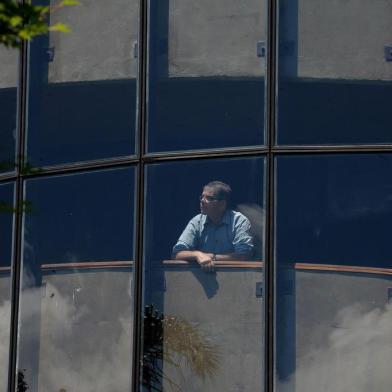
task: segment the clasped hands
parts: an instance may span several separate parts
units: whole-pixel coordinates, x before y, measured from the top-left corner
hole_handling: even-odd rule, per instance
[[[212,253],[206,253],[199,251],[198,252],[196,256],[196,259],[199,264],[203,270],[208,271],[213,271],[214,269],[214,263],[215,265],[213,258],[214,258],[214,254]]]

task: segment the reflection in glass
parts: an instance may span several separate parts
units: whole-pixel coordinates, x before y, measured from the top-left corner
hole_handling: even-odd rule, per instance
[[[31,213],[24,216],[23,259],[19,341],[18,370],[23,373],[30,392],[46,392],[66,390],[114,392],[130,390],[132,362],[132,286],[134,203],[134,170],[129,168],[30,180],[26,183],[26,198],[31,201]]]
[[[17,96],[18,72],[18,63],[19,51],[16,49],[7,49],[0,45],[0,109],[0,172],[11,171],[14,169],[15,155],[16,122]]]
[[[389,99],[392,90],[392,64],[386,56],[385,48],[391,45],[392,28],[390,22],[392,3],[388,1],[342,0],[327,1],[317,0],[280,0],[279,23],[279,129],[277,143],[282,144],[336,144],[391,143]]]
[[[219,367],[219,355],[217,346],[212,344],[200,334],[198,328],[186,320],[172,315],[166,316],[155,310],[153,305],[146,306],[144,314],[143,363],[143,375],[142,384],[149,390],[160,390],[159,385],[163,382],[167,385],[169,389],[181,390],[180,385],[168,374],[163,371],[161,365],[161,360],[169,363],[180,371],[184,361],[186,362],[191,371],[203,379],[215,377]]]
[[[150,38],[148,148],[149,152],[244,146],[263,144],[264,78],[264,59],[261,47],[265,36],[265,0],[248,0],[240,2],[233,0],[217,1],[213,2],[206,0],[198,1],[180,0],[160,1],[152,0],[150,10]]]
[[[136,45],[138,30],[138,1],[128,1],[84,0],[80,6],[68,7],[51,15],[51,22],[67,23],[73,31],[68,34],[54,32],[46,36],[35,39],[30,50],[30,59],[28,145],[29,162],[39,166],[122,156],[133,154],[135,145],[136,79],[137,70]]]
[[[0,184],[0,274],[0,364],[0,392],[7,392],[8,376],[9,343],[10,335],[10,316],[11,306],[10,302],[11,286],[12,243],[13,221],[14,187],[11,183]]]
[[[209,391],[238,389],[244,391],[262,390],[263,372],[263,305],[262,294],[263,274],[262,265],[264,244],[263,158],[244,158],[199,161],[149,165],[147,170],[144,290],[144,303],[147,307],[144,322],[144,364],[143,383],[148,390]],[[160,320],[161,329],[155,335],[149,323],[155,310],[155,318]],[[214,180],[229,186],[233,189],[229,199],[221,185],[210,184]]]
[[[392,275],[390,229],[392,217],[392,184],[390,176],[392,168],[392,156],[387,154],[361,155],[280,157],[277,162],[277,320],[277,391],[325,392],[329,391],[388,392],[392,381],[390,366],[392,359],[392,316],[391,297]]]

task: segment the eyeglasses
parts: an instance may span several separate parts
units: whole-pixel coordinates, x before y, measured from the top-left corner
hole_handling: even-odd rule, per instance
[[[206,201],[204,202],[209,203],[214,201],[223,200],[215,197],[210,196],[206,196],[200,195],[199,198],[200,201]]]

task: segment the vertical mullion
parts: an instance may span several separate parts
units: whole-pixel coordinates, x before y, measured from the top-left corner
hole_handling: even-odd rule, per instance
[[[16,367],[17,363],[18,338],[19,302],[20,286],[21,264],[22,231],[23,221],[23,180],[19,177],[16,183],[14,201],[15,206],[13,234],[13,257],[11,271],[11,307],[10,330],[9,355],[8,384],[8,391],[11,392],[16,391],[17,383],[17,371]]]
[[[140,9],[138,57],[139,61],[138,68],[138,111],[138,157],[139,161],[137,173],[136,202],[135,252],[134,275],[134,317],[133,340],[132,392],[139,392],[140,386],[141,368],[143,349],[142,341],[143,337],[143,311],[142,307],[143,293],[143,246],[144,210],[145,166],[143,158],[145,151],[146,140],[147,92],[147,74],[148,60],[147,56],[148,40],[148,0],[140,0]]]
[[[17,363],[18,336],[19,303],[21,266],[22,240],[24,185],[21,175],[25,162],[25,158],[24,154],[25,148],[26,113],[27,101],[28,44],[23,40],[19,55],[19,78],[17,97],[17,123],[16,168],[17,179],[14,191],[14,206],[15,206],[13,230],[13,245],[11,273],[11,306],[10,329],[9,354],[8,383],[8,391],[11,392],[15,391],[17,386],[17,371],[16,367]]]
[[[273,392],[274,388],[275,360],[275,335],[274,330],[275,324],[274,320],[275,284],[274,245],[274,188],[275,190],[274,159],[273,148],[275,143],[276,125],[276,94],[277,62],[277,19],[278,0],[268,0],[267,15],[267,47],[266,80],[266,117],[267,143],[268,150],[267,157],[266,203],[266,258],[264,266],[265,297],[264,306],[264,315],[265,325],[264,342],[265,352],[264,354],[265,392]]]

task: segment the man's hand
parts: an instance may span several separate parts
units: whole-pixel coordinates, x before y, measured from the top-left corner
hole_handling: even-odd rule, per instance
[[[209,271],[213,271],[214,267],[214,261],[212,260],[214,255],[211,253],[205,253],[200,251],[194,250],[196,251],[190,251],[185,250],[178,252],[175,257],[175,259],[180,260],[196,260],[203,270]]]
[[[213,254],[211,253],[204,253],[200,251],[198,251],[196,257],[197,262],[198,262],[203,270],[209,271],[213,271],[214,269],[214,261],[212,260],[213,256]]]

